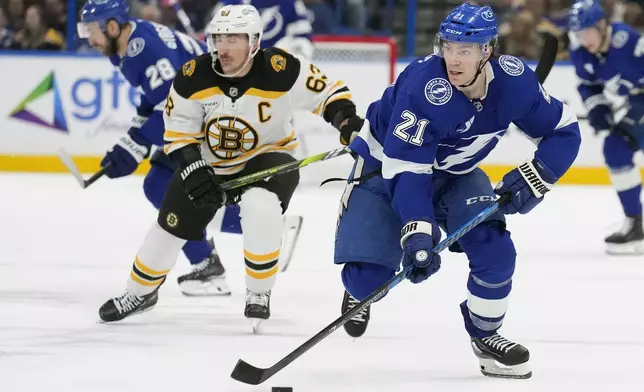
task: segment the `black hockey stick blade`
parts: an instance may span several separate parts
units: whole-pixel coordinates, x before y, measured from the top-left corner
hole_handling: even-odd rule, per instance
[[[83,189],[88,187],[104,175],[109,165],[102,168],[88,179],[86,181],[81,175],[80,171],[74,162],[71,156],[65,150],[61,148],[57,152],[58,157],[64,165]]]
[[[559,48],[559,43],[557,37],[550,33],[544,32],[542,35],[544,39],[544,43],[538,63],[535,72],[540,83],[544,83],[552,68],[555,62]]]

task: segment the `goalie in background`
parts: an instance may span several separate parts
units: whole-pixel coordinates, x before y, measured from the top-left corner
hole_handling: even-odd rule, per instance
[[[219,187],[222,182],[294,161],[292,152],[297,146],[297,138],[290,122],[293,110],[306,109],[322,117],[340,131],[340,140],[345,146],[364,123],[358,115],[348,88],[340,81],[330,80],[314,65],[276,48],[260,49],[263,24],[256,9],[248,4],[221,7],[206,29],[208,52],[184,64],[174,81],[168,97],[164,113],[166,153],[179,168],[172,178],[156,222],[151,227],[135,259],[125,293],[106,302],[100,309],[100,317],[105,321],[116,321],[149,308],[157,302],[158,289],[175,263],[177,254],[186,242],[199,237],[218,209],[227,204],[238,203],[240,208],[247,290],[244,315],[253,321],[253,331],[270,316],[270,297],[277,278],[280,250],[282,219],[299,181],[299,172],[295,171],[258,181],[239,190],[222,192]]]

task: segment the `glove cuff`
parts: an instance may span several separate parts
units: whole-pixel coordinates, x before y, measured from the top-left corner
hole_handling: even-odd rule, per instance
[[[138,142],[127,133],[118,138],[117,145],[118,145],[129,153],[130,153],[137,163],[141,163],[149,154],[149,149],[147,146],[143,145]]]
[[[404,226],[401,231],[401,237],[400,242],[401,248],[404,248],[404,243],[411,235],[420,233],[425,234],[432,236],[433,228],[433,224],[429,222],[425,221],[409,221]]]
[[[528,161],[518,166],[519,172],[530,188],[535,197],[540,198],[544,196],[548,192],[549,192],[556,180],[556,176],[538,159],[533,159],[532,161]],[[545,176],[548,180],[544,179]]]
[[[190,175],[197,170],[204,167],[211,167],[209,162],[203,159],[202,159],[195,161],[188,165],[181,171],[180,175],[182,180],[184,180]]]

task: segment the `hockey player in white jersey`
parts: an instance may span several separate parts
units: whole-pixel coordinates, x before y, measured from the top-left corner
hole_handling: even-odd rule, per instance
[[[254,332],[261,321],[270,318],[270,296],[277,277],[280,252],[282,218],[299,180],[299,173],[295,171],[252,184],[239,191],[222,192],[218,185],[225,181],[293,161],[292,151],[297,147],[297,138],[290,124],[293,110],[305,108],[321,116],[339,130],[341,143],[348,144],[351,135],[358,131],[364,121],[358,116],[348,88],[340,81],[330,80],[314,65],[275,48],[260,49],[262,22],[256,9],[248,5],[225,6],[216,14],[206,31],[209,52],[186,63],[175,79],[169,94],[164,115],[166,154],[180,167],[172,178],[157,220],[150,229],[135,259],[125,294],[107,301],[98,312],[104,321],[116,321],[154,306],[160,284],[175,264],[177,254],[185,242],[199,235],[221,206],[232,203],[239,203],[243,235],[247,293],[244,315],[253,321]]]

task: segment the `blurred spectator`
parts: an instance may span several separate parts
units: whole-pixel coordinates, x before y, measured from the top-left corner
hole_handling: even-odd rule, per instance
[[[367,9],[365,4],[365,0],[341,0],[336,2],[344,5],[344,14],[342,19],[345,23],[347,27],[360,31],[365,31],[367,24]]]
[[[315,34],[328,34],[333,32],[337,26],[336,19],[332,9],[324,0],[303,0],[304,3],[309,10],[310,18],[314,35]]]
[[[13,42],[13,32],[7,28],[8,21],[5,15],[4,9],[0,8],[0,49],[6,49],[10,47]]]
[[[67,18],[66,3],[62,0],[45,0],[44,2],[45,6],[44,9],[46,17],[46,25],[51,28],[59,32],[64,36],[67,29]]]
[[[624,22],[632,26],[641,32],[644,32],[644,1],[640,0],[634,1],[628,1],[625,6],[624,18]]]
[[[528,10],[524,10],[512,16],[508,28],[504,31],[500,37],[500,53],[516,56],[528,60],[535,60],[539,58],[542,43],[542,39],[537,30],[537,19],[533,13]]]
[[[544,17],[561,31],[566,31],[568,28],[568,10],[570,6],[570,0],[547,0],[547,15]]]
[[[141,19],[143,19],[158,23],[162,23],[162,14],[160,9],[157,4],[153,3],[143,4],[139,9],[139,15]]]
[[[23,28],[24,20],[24,15],[25,11],[24,4],[23,0],[9,0],[7,8],[7,15],[8,23],[7,25],[9,29],[15,32]]]
[[[58,32],[53,29],[46,26],[43,15],[43,11],[41,6],[33,5],[27,8],[25,15],[24,28],[16,33],[15,37],[15,41],[11,48],[15,49],[36,50],[61,50],[64,46],[64,37]]]

